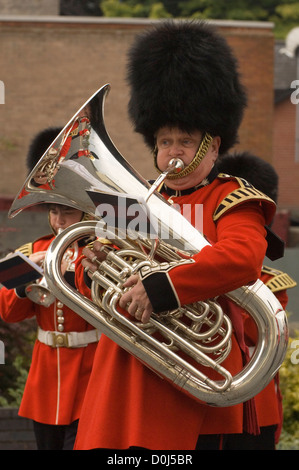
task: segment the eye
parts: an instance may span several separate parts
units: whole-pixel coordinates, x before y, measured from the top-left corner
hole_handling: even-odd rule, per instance
[[[76,213],[76,210],[69,208],[71,209],[68,209],[64,211],[65,215],[72,215]]]
[[[194,145],[194,141],[191,139],[187,138],[183,140],[183,144],[184,146],[189,148],[193,146]]]
[[[158,148],[163,149],[167,148],[168,146],[169,148],[170,142],[168,139],[162,139],[157,142],[157,144]]]

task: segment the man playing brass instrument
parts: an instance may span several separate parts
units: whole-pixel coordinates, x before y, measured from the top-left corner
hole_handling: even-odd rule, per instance
[[[256,280],[260,275],[267,247],[265,226],[271,222],[275,212],[275,202],[239,178],[218,175],[214,163],[236,143],[238,130],[246,103],[246,94],[240,81],[235,58],[225,40],[210,26],[201,22],[163,22],[137,37],[129,52],[128,77],[131,93],[129,112],[137,132],[141,133],[154,154],[156,168],[162,173],[172,158],[178,158],[184,162],[184,169],[176,175],[168,175],[160,194],[182,207],[190,203],[194,214],[199,204],[203,204],[203,233],[212,245],[205,247],[188,262],[164,265],[159,269],[143,268],[126,282],[127,292],[122,295],[118,305],[141,322],[146,322],[153,312],[158,313],[209,298],[213,298]],[[137,447],[152,449],[225,449],[225,436],[245,433],[254,435],[260,433],[253,400],[231,407],[215,408],[198,402],[160,377],[104,335],[97,348],[93,369],[82,409],[75,449],[109,448],[122,449]],[[231,354],[223,363],[233,375],[241,369],[244,359],[241,343],[243,320],[241,315],[231,315],[234,329]],[[83,267],[93,271],[98,267],[93,258],[103,259],[99,243],[95,242],[93,250],[84,249],[86,257],[77,268],[77,288],[89,296],[89,290],[84,278]],[[229,310],[229,304],[223,298],[222,302]]]

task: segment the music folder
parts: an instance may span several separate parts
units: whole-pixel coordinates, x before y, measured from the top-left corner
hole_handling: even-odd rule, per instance
[[[18,251],[8,255],[0,260],[0,283],[8,289],[13,289],[21,285],[24,285],[43,277],[43,272],[42,268],[32,261],[26,256],[22,253]]]

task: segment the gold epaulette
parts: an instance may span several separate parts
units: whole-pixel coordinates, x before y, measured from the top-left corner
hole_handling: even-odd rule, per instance
[[[85,246],[91,250],[93,250],[95,241],[99,241],[102,245],[110,245],[113,243],[109,240],[104,238],[97,238],[92,240],[88,243]]]
[[[220,178],[225,178],[234,179],[240,186],[225,197],[218,206],[215,211],[213,215],[213,220],[215,221],[219,219],[223,214],[225,212],[235,206],[246,201],[255,200],[260,200],[275,203],[272,199],[257,189],[243,178],[235,177],[221,173],[217,176]]]
[[[26,244],[25,244],[20,247],[15,251],[17,251],[21,252],[23,254],[28,257],[33,253],[33,243],[31,242]]]
[[[78,127],[74,129],[69,132],[69,136],[73,137],[78,135],[79,130]]]
[[[297,284],[295,280],[291,278],[288,274],[282,271],[265,266],[263,266],[262,271],[262,273],[268,274],[272,276],[273,277],[264,284],[273,292],[275,292],[292,288],[296,286]]]
[[[112,245],[112,243],[109,239],[103,238],[98,238],[97,241],[98,241],[103,245]]]
[[[87,243],[86,247],[92,250],[93,249],[94,241],[93,239],[92,241],[91,241],[88,243]]]

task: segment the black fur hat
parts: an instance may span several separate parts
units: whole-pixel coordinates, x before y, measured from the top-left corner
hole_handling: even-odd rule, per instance
[[[246,103],[246,93],[239,79],[238,66],[235,58],[225,39],[217,33],[213,27],[202,21],[167,21],[151,28],[137,37],[128,54],[128,72],[127,77],[131,92],[129,107],[129,114],[134,124],[136,131],[142,134],[147,144],[153,149],[155,142],[155,134],[158,129],[166,125],[177,126],[186,131],[199,130],[221,138],[220,153],[224,153],[233,146],[237,139],[238,130]]]
[[[57,136],[62,129],[61,127],[51,127],[43,130],[36,135],[33,139],[29,147],[26,159],[26,164],[29,172],[31,171],[47,149]]]
[[[217,168],[219,172],[243,178],[253,185],[254,187],[268,196],[277,203],[278,196],[278,189],[279,177],[272,165],[259,157],[247,151],[237,153],[229,154],[223,156],[217,160]]]

